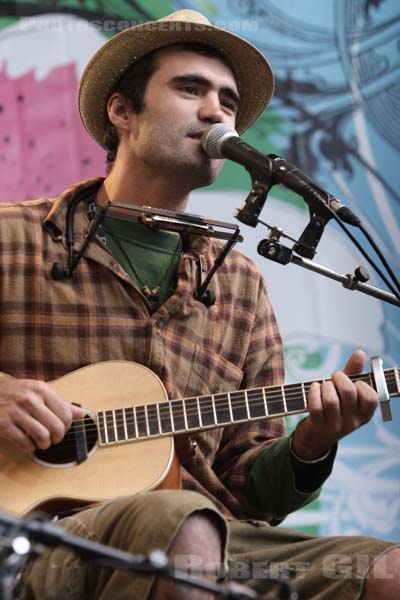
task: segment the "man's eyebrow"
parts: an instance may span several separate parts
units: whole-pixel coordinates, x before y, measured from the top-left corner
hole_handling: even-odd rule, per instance
[[[205,85],[209,87],[213,87],[212,82],[207,78],[197,74],[192,74],[188,73],[190,74],[186,74],[173,77],[171,81],[174,84],[194,83],[201,85]],[[240,105],[240,100],[239,96],[234,89],[228,86],[223,86],[220,91],[226,96],[234,102],[238,109]]]

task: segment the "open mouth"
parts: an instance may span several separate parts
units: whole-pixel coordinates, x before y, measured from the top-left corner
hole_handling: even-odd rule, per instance
[[[201,141],[203,137],[204,131],[199,131],[201,132],[195,132],[188,134],[188,138],[189,137],[192,139],[196,139],[200,141]]]

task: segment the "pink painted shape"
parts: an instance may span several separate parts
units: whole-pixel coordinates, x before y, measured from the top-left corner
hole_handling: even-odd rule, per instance
[[[105,153],[87,133],[80,121],[76,101],[77,81],[74,64],[54,68],[46,79],[37,82],[32,71],[17,79],[12,79],[7,76],[5,66],[0,73],[0,201],[13,201],[45,196],[55,196],[73,183],[93,176],[104,175],[105,169]]]

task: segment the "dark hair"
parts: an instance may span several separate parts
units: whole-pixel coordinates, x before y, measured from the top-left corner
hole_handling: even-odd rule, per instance
[[[143,110],[144,104],[144,97],[148,81],[157,68],[156,55],[154,51],[142,57],[139,61],[130,66],[113,88],[112,93],[119,92],[129,101],[134,112],[139,113]],[[107,165],[107,173],[115,160],[119,141],[118,134],[114,126],[107,116],[107,122],[104,137],[104,145],[107,151],[107,155],[106,159]]]
[[[148,81],[157,69],[157,49],[150,53],[145,55],[127,69],[122,76],[114,86],[110,95],[117,92],[123,95],[129,102],[134,112],[139,113],[144,109],[144,98]],[[119,143],[119,139],[118,134],[114,126],[107,117],[107,120],[104,137],[104,145],[107,151],[106,161],[107,163],[107,174],[111,169],[112,165],[115,160]],[[183,51],[190,51],[195,53],[213,57],[217,57],[230,66],[227,60],[215,47],[201,43],[179,43],[172,46]]]

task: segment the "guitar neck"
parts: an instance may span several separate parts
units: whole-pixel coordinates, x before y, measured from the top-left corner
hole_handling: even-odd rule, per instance
[[[308,411],[307,400],[309,389],[314,380],[309,382],[303,382],[278,386],[261,387],[227,393],[219,393],[157,403],[103,411],[97,413],[100,446],[113,444],[187,433],[259,420],[300,414]],[[400,396],[400,380],[398,368],[383,370],[389,397]],[[372,372],[350,376],[351,381],[363,381],[376,388]]]

